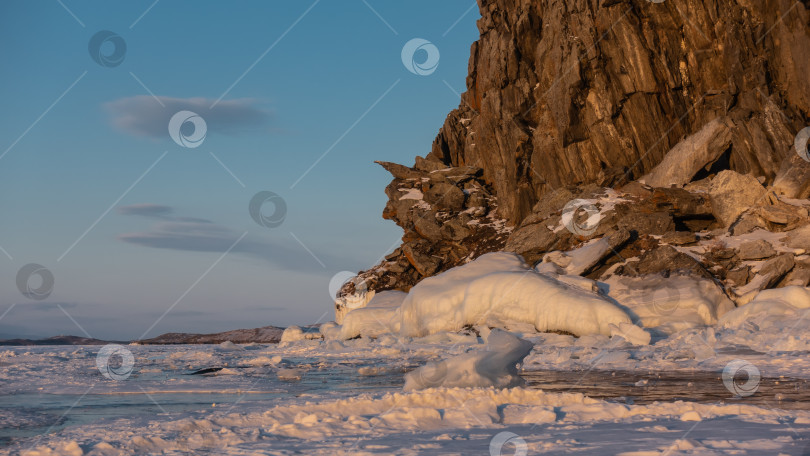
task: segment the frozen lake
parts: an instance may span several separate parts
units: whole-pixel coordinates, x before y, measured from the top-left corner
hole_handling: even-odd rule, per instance
[[[620,345],[608,338],[536,334],[530,337],[536,345],[520,371],[527,387],[510,390],[445,388],[403,393],[404,375],[427,362],[484,349],[479,337],[448,334],[421,340],[300,341],[289,345],[223,345],[125,346],[132,353],[133,365],[123,380],[106,379],[96,364],[100,346],[9,347],[0,350],[0,454],[21,454],[45,444],[55,454],[109,455],[175,451],[179,454],[285,454],[299,450],[316,454],[486,454],[488,443],[501,431],[517,432],[533,452],[611,454],[630,449],[659,451],[645,454],[665,454],[669,446],[715,449],[710,454],[799,454],[810,441],[810,386],[802,372],[807,372],[807,357],[797,351],[768,353],[740,346],[737,332],[718,336],[711,358],[683,348],[693,346],[691,333],[684,333],[680,338],[651,346]],[[730,359],[747,358],[763,370],[754,395],[734,398],[724,384],[721,372]],[[120,359],[110,359],[113,371],[120,372]],[[700,453],[677,450],[670,455]],[[678,439],[688,434],[687,444]]]
[[[406,367],[397,368],[392,372],[374,370],[380,364],[378,360],[322,360],[310,357],[284,357],[276,360],[257,355],[265,346],[258,345],[239,350],[224,350],[215,345],[126,346],[138,361],[127,379],[119,381],[104,378],[97,369],[95,355],[100,346],[13,347],[8,351],[17,352],[18,364],[2,363],[4,382],[0,389],[0,444],[9,445],[13,441],[96,421],[144,414],[153,415],[198,411],[227,410],[240,406],[262,405],[268,408],[292,398],[314,396],[338,398],[368,392],[400,390],[404,382],[402,374]],[[365,368],[370,370],[365,376],[359,373]]]
[[[43,434],[95,422],[144,415],[172,416],[188,412],[231,411],[239,407],[268,408],[300,398],[338,399],[365,393],[398,392],[403,386],[403,374],[421,363],[417,356],[388,366],[378,358],[331,359],[308,356],[263,357],[265,346],[258,345],[236,350],[224,350],[218,346],[175,346],[129,346],[138,362],[126,380],[118,381],[104,378],[97,369],[94,354],[100,348],[67,346],[13,348],[20,363],[4,363],[5,381],[0,391],[0,412],[3,416],[0,444],[5,446]],[[807,380],[786,377],[761,379],[758,395],[734,398],[724,387],[719,372],[695,371],[668,371],[664,372],[532,369],[520,371],[528,387],[557,393],[573,392],[608,401],[631,404],[648,404],[653,402],[692,401],[711,404],[738,403],[756,405],[775,405],[787,409],[810,409],[810,387]]]

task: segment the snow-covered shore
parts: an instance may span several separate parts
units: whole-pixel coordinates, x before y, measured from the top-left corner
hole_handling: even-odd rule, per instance
[[[338,323],[285,330],[280,344],[146,346],[14,347],[0,352],[0,403],[3,413],[0,453],[27,455],[242,454],[620,454],[625,456],[695,454],[804,454],[810,447],[810,358],[810,340],[802,336],[810,331],[810,289],[796,286],[763,291],[738,308],[713,282],[688,275],[609,279],[600,283],[574,275],[548,262],[531,269],[514,254],[495,253],[422,282],[407,293],[385,292],[365,298]],[[645,387],[655,373],[683,377],[678,395],[659,394]],[[551,371],[564,373],[559,384],[523,381]],[[688,378],[701,378],[697,388],[713,393],[693,398],[686,395],[696,387]],[[603,373],[589,389],[578,388],[594,371]],[[123,365],[111,365],[110,354],[118,354]]]
[[[490,444],[507,441],[501,454],[514,455],[515,444],[532,454],[622,454],[626,455],[731,454],[801,454],[810,443],[810,411],[785,408],[777,399],[765,405],[748,405],[729,392],[727,398],[712,403],[670,402],[636,405],[627,400],[597,401],[575,393],[552,393],[530,388],[434,388],[403,392],[403,375],[417,366],[486,351],[488,331],[479,327],[480,336],[445,331],[421,338],[387,336],[349,340],[303,340],[279,345],[217,346],[130,346],[136,362],[131,376],[122,382],[102,378],[95,366],[97,347],[60,347],[14,348],[0,353],[3,372],[2,397],[10,401],[14,395],[72,393],[78,404],[97,393],[115,397],[148,393],[159,404],[173,391],[201,392],[220,389],[234,393],[219,403],[190,410],[160,412],[156,406],[148,413],[64,427],[51,435],[21,439],[0,452],[11,454],[82,454],[101,455],[163,453],[179,454],[489,454]],[[807,340],[786,335],[791,326],[807,332],[810,319],[800,320],[807,310],[799,314],[685,329],[649,345],[635,345],[622,338],[597,335],[578,337],[536,332],[527,325],[512,331],[535,344],[522,366],[523,371],[555,369],[574,373],[625,371],[705,371],[720,374],[728,364],[739,358],[756,367],[763,377],[810,377]],[[208,376],[179,375],[204,367],[226,367]],[[275,397],[252,401],[248,393],[275,392]],[[345,383],[314,386],[338,376]]]

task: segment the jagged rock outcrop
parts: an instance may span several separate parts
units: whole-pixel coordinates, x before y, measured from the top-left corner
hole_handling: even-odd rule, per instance
[[[394,178],[386,190],[389,200],[382,215],[404,228],[403,245],[384,260],[340,289],[343,297],[361,290],[408,289],[418,281],[498,248],[519,253],[530,263],[547,261],[596,279],[606,274],[637,275],[685,270],[743,290],[805,281],[805,265],[777,254],[762,269],[743,262],[737,249],[724,246],[725,236],[738,237],[759,230],[788,232],[808,223],[808,207],[790,200],[810,197],[810,163],[807,152],[796,150],[810,117],[810,0],[666,0],[480,0],[479,40],[472,44],[465,91],[459,107],[448,115],[426,158],[417,157],[413,167],[381,162]],[[599,258],[576,264],[571,249],[584,249]]]
[[[618,170],[623,183],[640,177],[654,168],[671,148],[721,117],[731,141],[714,142],[708,152],[722,166],[772,182],[785,159],[793,159],[793,139],[810,118],[810,11],[810,3],[787,0],[668,0],[659,4],[643,0],[479,0],[482,18],[477,22],[482,37],[472,46],[467,85],[460,107],[449,114],[427,158],[453,166],[480,166],[499,200],[501,214],[513,224],[520,223],[543,194],[566,185],[598,182]]]
[[[420,159],[414,168],[387,162],[377,162],[395,177],[385,190],[389,200],[383,212],[383,218],[395,221],[404,231],[401,246],[385,257],[382,262],[344,285],[338,293],[342,296],[392,289],[407,291],[421,279],[462,264],[483,254],[503,247],[511,230],[497,214],[497,205],[490,186],[482,178],[482,169],[472,167],[445,167]],[[352,305],[364,305],[356,302],[358,298],[353,298]],[[345,305],[349,302],[344,299],[336,305]]]

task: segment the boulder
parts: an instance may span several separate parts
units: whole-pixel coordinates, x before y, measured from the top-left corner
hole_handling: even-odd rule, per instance
[[[616,271],[622,275],[634,276],[641,276],[651,274],[661,274],[668,275],[675,271],[687,271],[692,272],[703,277],[712,278],[703,265],[695,259],[679,251],[673,247],[668,245],[663,245],[647,251],[640,258],[638,262],[631,262],[626,264],[620,271]]]
[[[765,220],[776,225],[785,225],[781,228],[792,227],[800,223],[802,218],[797,207],[778,201],[775,204],[762,206],[759,210],[760,216]]]
[[[694,176],[703,168],[709,168],[731,145],[733,123],[726,117],[720,117],[709,122],[693,134],[689,135],[674,146],[664,157],[660,163],[641,179],[646,184],[655,187],[668,187],[672,185],[681,186],[691,181]]]
[[[442,234],[440,226],[437,220],[434,211],[427,211],[414,217],[414,229],[419,235],[429,240],[433,240],[434,241],[442,238]]]
[[[656,188],[652,195],[652,201],[661,209],[666,209],[675,216],[680,217],[700,217],[712,215],[712,207],[709,199],[705,194],[693,193],[683,189],[677,188]]]
[[[709,194],[711,199],[712,214],[725,227],[731,226],[742,213],[760,203],[767,192],[755,177],[738,173],[734,171],[726,170],[721,172],[713,179]]]
[[[777,256],[765,262],[758,272],[758,275],[766,278],[763,288],[769,288],[773,286],[793,268],[795,264],[794,256],[788,252]]]
[[[453,218],[445,222],[441,227],[441,235],[446,239],[457,241],[461,240],[469,236],[473,232],[458,218]]]
[[[630,233],[626,230],[615,230],[602,238],[592,240],[580,247],[568,252],[554,251],[544,255],[542,261],[545,263],[550,262],[556,264],[565,274],[574,275],[584,275],[591,271],[607,257],[612,253],[614,253],[631,238]]]
[[[636,196],[640,198],[648,198],[653,194],[654,190],[653,188],[637,181],[631,181],[619,189],[621,193],[632,195]]]
[[[806,225],[802,227],[789,232],[787,234],[782,240],[788,247],[795,249],[801,249],[806,252],[810,252],[810,225]]]
[[[751,267],[746,265],[732,270],[728,271],[726,275],[726,279],[731,282],[732,286],[739,287],[746,285],[749,280]]]
[[[782,162],[780,168],[775,177],[772,188],[775,193],[790,198],[795,198],[804,199],[810,197],[810,163],[791,150],[791,153]]]
[[[441,260],[432,255],[423,252],[429,251],[429,247],[424,243],[417,241],[415,242],[407,243],[402,246],[403,252],[408,261],[416,270],[421,276],[429,276],[435,273],[439,268],[441,264]]]
[[[750,210],[743,213],[729,229],[729,232],[735,236],[738,236],[750,233],[759,229],[768,229],[768,222],[759,214],[759,211]]]
[[[694,232],[684,231],[671,231],[664,234],[661,239],[662,243],[673,245],[685,245],[694,243],[697,241],[697,237]]]
[[[711,185],[711,177],[708,177],[701,179],[690,182],[683,187],[683,189],[691,193],[708,193],[710,189]]]
[[[436,183],[429,186],[424,195],[424,199],[439,211],[458,211],[462,210],[464,206],[465,196],[463,191],[455,185],[450,183]]]
[[[647,212],[638,211],[630,207],[623,212],[617,214],[616,227],[641,234],[663,235],[668,232],[674,231],[675,227],[674,221],[670,213],[665,211]]]
[[[470,208],[481,208],[485,209],[488,207],[487,198],[485,195],[478,191],[472,191],[468,196],[466,206]]]
[[[533,225],[524,226],[513,232],[507,240],[504,250],[520,254],[525,258],[527,262],[532,263],[540,259],[544,253],[554,250],[558,243],[558,238],[555,233],[542,224],[531,224]]]
[[[806,287],[810,282],[810,268],[803,266],[796,266],[784,279],[779,285],[780,287],[791,286],[795,286]]]
[[[752,241],[745,241],[740,246],[738,255],[741,260],[759,260],[773,257],[777,253],[770,243],[764,240],[754,240]]]

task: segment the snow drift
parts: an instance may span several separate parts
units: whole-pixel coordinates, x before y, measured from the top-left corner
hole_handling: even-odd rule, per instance
[[[503,322],[523,322],[533,324],[538,331],[565,331],[576,335],[595,334],[610,335],[610,324],[632,323],[630,317],[621,309],[600,294],[570,285],[554,278],[539,273],[528,267],[519,255],[513,253],[497,252],[483,255],[473,262],[454,268],[436,276],[425,279],[411,289],[400,309],[400,335],[418,337],[442,331],[457,331],[467,325],[478,325],[489,324],[494,327]]]
[[[354,309],[345,314],[339,335],[340,339],[350,339],[359,335],[363,335],[367,337],[376,337],[386,334],[399,334],[400,320],[399,309],[408,294],[400,291],[383,291],[374,296],[365,307]]]
[[[716,324],[721,316],[735,308],[734,304],[713,281],[690,275],[674,275],[666,277],[657,274],[640,277],[630,277],[612,276],[603,283],[609,288],[608,295],[630,311],[645,328],[654,328],[665,334],[671,334],[684,329]]]
[[[441,332],[462,330],[465,326],[484,325],[502,327],[509,323],[529,323],[538,331],[565,331],[576,335],[599,334],[611,336],[611,327],[632,322],[627,313],[596,291],[596,287],[587,286],[540,273],[527,266],[519,255],[513,253],[498,252],[486,254],[468,264],[454,268],[436,276],[427,278],[412,288],[407,295],[400,292],[383,292],[376,295],[366,306],[352,310],[345,315],[339,334],[341,339],[349,339],[359,335],[375,337],[385,334],[394,334],[406,337],[421,337]]]
[[[810,288],[794,286],[764,290],[758,293],[752,301],[724,315],[719,322],[724,327],[738,327],[743,325],[747,322],[754,322],[758,328],[764,328],[773,327],[784,328],[787,321],[796,323],[788,326],[792,328],[807,316],[807,312],[810,307]]]

